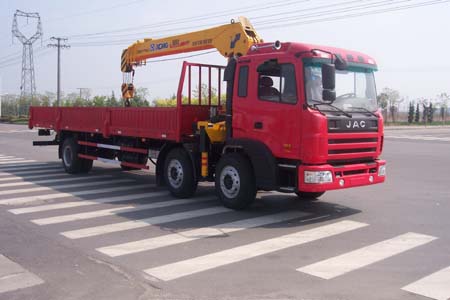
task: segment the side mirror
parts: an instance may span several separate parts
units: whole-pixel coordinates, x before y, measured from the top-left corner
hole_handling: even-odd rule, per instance
[[[334,90],[330,90],[324,89],[322,94],[322,98],[324,101],[328,101],[332,102],[336,100],[336,92]]]
[[[334,62],[335,66],[336,69],[341,71],[346,70],[347,70],[348,66],[347,62],[339,55],[336,55],[336,58]]]
[[[321,68],[322,74],[322,85],[324,90],[334,90],[335,88],[335,66],[332,64],[322,64],[322,70]]]

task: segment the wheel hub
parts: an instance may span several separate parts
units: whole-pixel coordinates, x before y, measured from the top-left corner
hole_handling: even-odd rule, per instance
[[[176,188],[180,188],[183,182],[183,175],[184,177],[183,169],[181,164],[178,160],[174,159],[173,159],[169,162],[168,171],[168,175],[169,183],[172,187]]]
[[[234,198],[239,194],[240,188],[240,179],[238,171],[233,167],[231,166],[226,166],[222,171],[220,175],[220,186],[221,190],[226,197],[229,198]]]

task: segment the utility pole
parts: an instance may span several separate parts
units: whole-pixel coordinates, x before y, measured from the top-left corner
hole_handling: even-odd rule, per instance
[[[79,98],[82,99],[82,92],[85,90],[89,90],[89,88],[77,88],[79,91],[79,95],[80,93]],[[86,100],[88,100],[87,98]]]
[[[70,45],[60,43],[62,42],[64,43],[68,40],[67,38],[55,37],[51,37],[50,40],[55,41],[56,41],[56,43],[46,45],[49,47],[56,47],[57,49],[57,106],[60,106],[60,80],[61,74],[60,69],[60,52],[61,48],[70,48]]]

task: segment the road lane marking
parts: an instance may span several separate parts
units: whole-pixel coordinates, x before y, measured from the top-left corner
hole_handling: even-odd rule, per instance
[[[135,181],[131,179],[117,179],[115,180],[103,180],[99,181],[82,183],[61,185],[57,186],[49,187],[40,187],[14,190],[0,191],[0,195],[6,195],[26,193],[34,192],[39,191],[53,191],[56,189],[64,189],[73,188],[94,186],[99,185],[123,183],[130,183]],[[26,196],[24,197],[12,198],[0,200],[0,205],[22,204],[29,202],[30,199],[42,197],[40,196]],[[79,194],[83,194],[84,191],[76,192],[69,193],[63,193],[66,194],[72,195]],[[42,200],[42,198],[39,199]]]
[[[421,140],[428,141],[450,141],[450,138],[444,137],[426,136],[415,136],[397,135],[387,135],[384,137],[388,138],[399,139]]]
[[[90,175],[86,176],[78,176],[76,177],[72,176],[68,178],[64,178],[50,179],[35,181],[23,181],[19,182],[7,183],[0,184],[0,188],[11,187],[23,186],[30,185],[51,184],[54,183],[65,182],[76,181],[94,179],[105,178],[109,178],[113,177],[110,175],[98,175],[100,176],[94,175]]]
[[[417,281],[402,288],[403,290],[419,295],[433,299],[440,300],[445,300],[450,299],[450,266],[423,278]]]
[[[8,165],[8,167],[20,164],[28,163],[33,162],[37,162],[34,160],[14,160],[12,161],[0,161],[0,164],[3,165]]]
[[[0,176],[7,176],[23,174],[33,174],[43,172],[47,172],[44,170],[52,169],[61,171],[63,169],[58,165],[50,165],[47,163],[38,163],[40,164],[36,164],[25,166],[18,166],[10,168],[10,166],[9,165],[6,169],[1,166],[0,167]],[[34,170],[35,171],[28,171],[30,170]],[[15,171],[19,171],[20,172],[15,172]]]
[[[108,188],[103,188],[99,189],[78,191],[72,192],[56,193],[43,195],[29,196],[13,198],[2,200],[0,200],[0,205],[19,205],[32,203],[38,201],[59,199],[69,197],[74,197],[88,195],[93,195],[103,193],[130,190],[149,187],[149,184],[142,184],[138,185],[130,185]],[[110,181],[109,183],[114,183],[114,181]]]
[[[45,282],[40,278],[4,256],[0,254],[0,294],[2,293],[9,292],[33,286],[38,285]]]
[[[168,246],[176,245],[204,238],[222,236],[235,232],[262,226],[286,221],[303,217],[309,215],[309,213],[294,211],[290,211],[281,213],[246,219],[228,223],[221,224],[210,227],[205,227],[151,238],[120,244],[97,248],[96,250],[111,257],[115,257],[125,255],[156,249]]]
[[[125,206],[106,209],[82,213],[71,214],[59,216],[37,219],[30,221],[39,225],[45,225],[56,224],[74,221],[83,220],[106,216],[122,214],[123,213],[136,212],[140,211],[173,206],[178,205],[189,204],[199,202],[201,201],[198,199],[174,199],[176,200],[163,201],[147,204],[134,206],[134,205]]]
[[[167,196],[170,194],[165,191],[163,192],[154,192],[146,193],[134,194],[123,196],[108,197],[100,198],[90,201],[89,200],[83,201],[74,201],[62,203],[43,205],[28,207],[13,209],[8,211],[14,214],[23,214],[54,210],[69,208],[86,206],[99,204],[104,203],[111,203],[131,200],[153,198],[163,196]],[[146,184],[145,187],[149,187]]]
[[[46,177],[64,176],[62,177],[72,176],[72,175],[59,170],[59,171],[51,173],[42,174],[38,175],[26,176],[13,176],[2,178],[0,178],[0,182],[16,181],[19,180],[24,181],[34,179],[38,179],[43,177],[48,178]]]
[[[386,259],[406,251],[430,242],[436,239],[436,237],[414,233],[407,233],[402,235],[365,247],[325,260],[303,267],[297,269],[297,271],[312,275],[324,279],[331,279],[342,275],[352,271]]]
[[[94,236],[140,228],[150,226],[154,224],[159,224],[182,220],[205,216],[217,214],[226,212],[230,212],[230,210],[224,207],[213,207],[211,208],[207,208],[182,212],[166,215],[157,216],[143,219],[138,219],[131,221],[110,224],[63,232],[61,234],[66,237],[72,239],[76,239],[90,237]],[[214,198],[207,198],[210,200],[216,200],[215,196]]]
[[[161,280],[166,281],[172,280],[222,266],[252,258],[266,254],[318,240],[347,232],[367,226],[368,224],[347,220],[331,224],[278,237],[237,247],[222,251],[157,267],[144,270],[145,273]]]
[[[134,182],[134,180],[130,179],[120,179],[116,180],[102,180],[98,181],[73,184],[69,184],[57,185],[50,187],[35,187],[31,188],[21,189],[8,190],[0,191],[0,195],[8,195],[20,193],[26,193],[39,191],[43,191],[59,189],[76,188],[80,187],[93,186],[101,184],[116,183],[125,183]],[[1,200],[0,203],[2,203]]]
[[[15,160],[15,159],[19,160],[23,160],[25,158],[17,158],[13,156],[2,156],[4,157],[0,157],[0,161],[9,160]]]

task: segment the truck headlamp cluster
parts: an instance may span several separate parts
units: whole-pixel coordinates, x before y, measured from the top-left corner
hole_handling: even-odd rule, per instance
[[[332,171],[304,171],[304,182],[307,183],[319,184],[324,183],[332,183],[333,181]]]
[[[386,165],[383,165],[379,166],[378,172],[378,176],[386,176]]]

